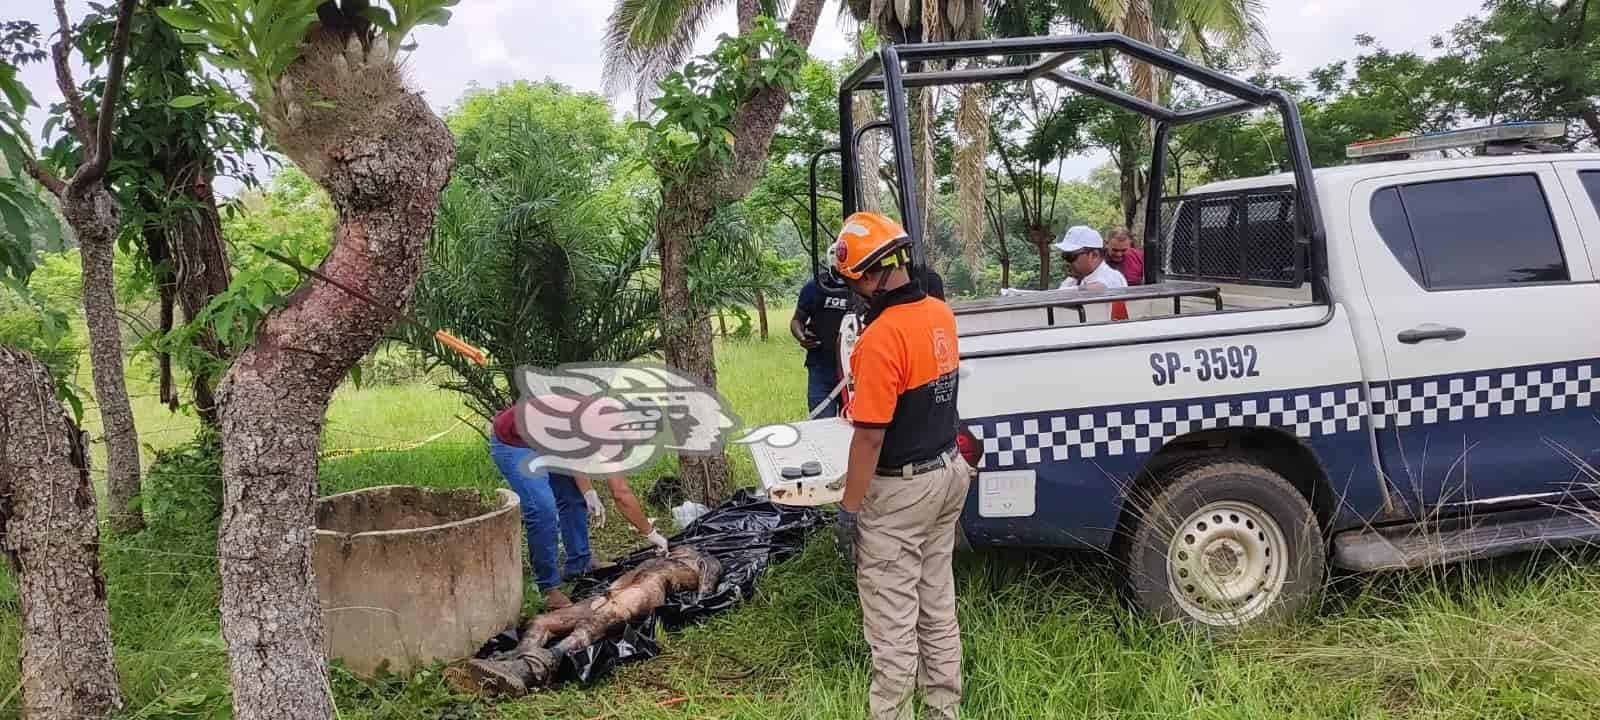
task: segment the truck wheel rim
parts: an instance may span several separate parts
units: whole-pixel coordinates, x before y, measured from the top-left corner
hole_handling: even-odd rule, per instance
[[[1186,614],[1205,624],[1216,626],[1237,626],[1256,618],[1277,600],[1285,583],[1289,548],[1283,531],[1267,512],[1250,503],[1228,500],[1209,503],[1193,513],[1177,526],[1167,554],[1169,591]]]

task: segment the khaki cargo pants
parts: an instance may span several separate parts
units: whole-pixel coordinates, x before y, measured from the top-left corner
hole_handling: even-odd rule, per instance
[[[856,575],[866,638],[872,653],[870,696],[871,717],[881,720],[908,720],[911,716],[913,687],[922,688],[928,718],[955,718],[961,695],[961,643],[957,619],[952,560],[958,521],[966,500],[972,469],[959,455],[955,456],[944,468],[909,476],[877,476],[872,482],[858,517],[859,534],[856,545]]]

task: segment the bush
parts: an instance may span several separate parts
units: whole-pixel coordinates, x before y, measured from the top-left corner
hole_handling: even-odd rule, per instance
[[[220,439],[214,430],[202,426],[194,438],[180,445],[156,452],[143,486],[142,502],[147,522],[153,530],[169,532],[179,535],[215,534],[221,510],[223,491]]]

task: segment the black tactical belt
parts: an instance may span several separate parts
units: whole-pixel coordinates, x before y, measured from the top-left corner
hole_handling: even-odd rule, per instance
[[[892,477],[916,475],[943,468],[954,462],[957,451],[953,446],[930,459],[893,467],[878,466],[875,470],[876,475]]]

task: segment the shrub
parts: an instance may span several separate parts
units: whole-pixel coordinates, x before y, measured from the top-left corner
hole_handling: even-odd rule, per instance
[[[220,440],[216,432],[202,425],[194,439],[169,449],[157,451],[143,485],[142,501],[147,522],[152,530],[180,535],[215,534],[222,504],[222,464]]]

